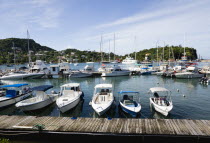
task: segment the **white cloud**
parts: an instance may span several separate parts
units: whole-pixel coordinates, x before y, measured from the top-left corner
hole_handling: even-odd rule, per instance
[[[210,58],[210,55],[207,54],[210,50],[207,53],[206,48],[210,46],[209,36],[210,36],[209,32],[210,20],[210,2],[205,0],[201,1],[189,1],[185,4],[181,3],[175,5],[168,3],[168,6],[164,2],[162,9],[158,9],[153,11],[147,11],[143,13],[139,13],[133,16],[127,17],[120,19],[115,20],[115,21],[95,26],[95,30],[99,31],[101,30],[107,32],[103,33],[104,41],[106,46],[109,39],[113,39],[113,33],[116,33],[116,48],[117,54],[126,54],[132,52],[136,49],[138,51],[144,49],[148,49],[156,46],[157,39],[162,47],[165,43],[171,45],[184,45],[184,33],[186,33],[186,46],[188,46],[196,48],[198,52],[206,58]],[[86,40],[90,42],[91,41],[99,42],[101,34],[89,32],[87,36]],[[138,37],[137,38],[136,43],[134,48],[134,36]],[[98,50],[98,46],[93,46]]]

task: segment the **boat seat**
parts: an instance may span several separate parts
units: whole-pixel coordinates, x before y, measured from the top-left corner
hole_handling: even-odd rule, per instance
[[[43,91],[38,91],[37,90],[36,95],[38,98],[39,99],[41,100],[45,98],[46,97],[46,93]]]
[[[108,96],[106,95],[99,95],[99,102],[101,103],[109,101],[108,100]]]
[[[133,105],[134,104],[133,101],[129,100],[124,100],[124,104],[127,105]]]

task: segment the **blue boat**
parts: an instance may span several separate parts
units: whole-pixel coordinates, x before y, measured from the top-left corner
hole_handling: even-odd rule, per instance
[[[133,117],[135,117],[140,113],[141,107],[140,103],[138,102],[139,100],[139,92],[133,91],[120,91],[119,93],[118,91],[120,101],[119,99],[119,101],[121,109],[125,112],[129,114]]]
[[[31,95],[32,91],[28,85],[29,84],[14,84],[10,85],[6,85],[0,86],[1,89],[6,89],[5,93],[2,94],[5,94],[1,96],[0,99],[0,108],[8,106],[16,103],[26,98]]]

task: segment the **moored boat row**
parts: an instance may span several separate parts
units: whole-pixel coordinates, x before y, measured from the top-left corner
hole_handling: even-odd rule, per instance
[[[56,93],[55,91],[51,91],[51,93],[46,93],[47,89],[48,90],[54,87],[51,85],[44,85],[38,86],[31,88],[26,84],[17,84],[0,86],[1,89],[10,88],[23,88],[20,90],[10,90],[12,89],[1,90],[0,104],[0,108],[1,108],[15,104],[15,106],[23,111],[32,111],[39,110],[55,102],[59,110],[63,113],[67,112],[73,108],[78,105],[83,96],[83,93],[79,83],[68,83],[60,86],[60,92]],[[93,96],[90,104],[96,113],[100,116],[106,113],[110,109],[114,102],[115,98],[113,84],[97,84],[94,88]],[[132,115],[133,118],[140,114],[141,109],[140,98],[139,92],[133,91],[120,91],[118,93],[119,105],[122,110],[126,113]],[[157,92],[158,93],[163,92],[171,93],[167,89],[159,87],[155,87],[150,89],[151,93],[155,96],[150,98],[150,103],[154,108],[157,111],[161,113],[166,116],[172,110],[173,106],[170,96],[167,94],[158,96]],[[32,95],[35,91],[35,95],[33,97]]]

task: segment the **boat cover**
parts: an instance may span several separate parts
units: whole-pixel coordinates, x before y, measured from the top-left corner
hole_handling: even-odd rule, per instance
[[[31,88],[32,91],[36,90],[37,91],[46,91],[51,88],[53,88],[53,86],[51,85],[40,85],[42,86],[38,86]]]
[[[0,86],[0,88],[13,87],[19,87],[24,86],[29,84],[13,84],[11,85],[6,85]]]

